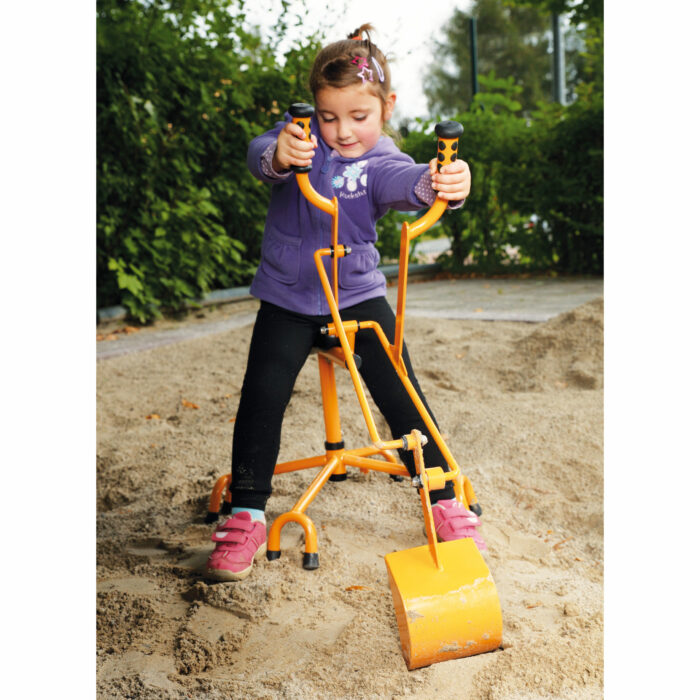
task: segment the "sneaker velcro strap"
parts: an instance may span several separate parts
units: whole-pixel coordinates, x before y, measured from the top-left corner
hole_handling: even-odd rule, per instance
[[[464,521],[471,526],[477,526],[481,525],[480,520],[476,514],[462,506],[463,507],[457,506],[456,507],[445,509],[444,514],[445,514],[445,518],[451,522],[460,522]]]
[[[240,530],[230,530],[218,529],[211,535],[211,540],[215,542],[222,542],[238,544],[244,544],[247,538],[244,532]]]
[[[250,520],[250,521],[238,518],[230,518],[217,528],[217,530],[240,530],[248,532],[253,530],[255,527],[255,521]]]
[[[472,523],[466,515],[462,514],[456,514],[446,518],[446,522],[455,527],[470,526]]]
[[[446,532],[458,532],[470,529],[470,526],[464,517],[454,517],[445,520],[436,527],[437,533]]]
[[[476,514],[471,511],[467,511],[466,513],[461,516],[465,518],[470,526],[480,526],[481,522],[479,518]]]

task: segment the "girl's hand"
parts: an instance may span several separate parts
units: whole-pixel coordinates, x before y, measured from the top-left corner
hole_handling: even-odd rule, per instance
[[[437,158],[433,158],[429,164],[433,187],[438,193],[439,198],[452,201],[457,201],[465,199],[469,194],[471,186],[471,174],[468,166],[465,161],[459,159],[444,166],[439,173],[437,167],[438,163]]]
[[[277,146],[272,162],[272,166],[275,171],[289,170],[291,165],[300,166],[306,166],[311,164],[317,142],[315,135],[311,134],[311,141],[306,141],[303,129],[294,123],[288,122],[278,135]]]

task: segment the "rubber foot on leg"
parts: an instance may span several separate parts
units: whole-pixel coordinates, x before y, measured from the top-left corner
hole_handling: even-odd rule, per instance
[[[217,521],[219,516],[218,512],[214,512],[208,511],[205,517],[204,523],[210,524]]]
[[[344,474],[332,474],[329,478],[330,481],[335,482],[345,481],[347,478],[347,473],[342,473]]]
[[[267,559],[270,561],[274,560],[279,559],[281,555],[281,551],[279,550],[270,550],[268,549],[266,553]]]
[[[319,557],[318,553],[304,553],[303,558],[303,568],[307,570],[314,570],[319,568]]]
[[[404,478],[403,476],[392,474],[389,475],[392,480],[396,482],[402,482]]]
[[[473,512],[478,516],[482,516],[482,509],[479,503],[474,503],[469,506],[469,509]]]

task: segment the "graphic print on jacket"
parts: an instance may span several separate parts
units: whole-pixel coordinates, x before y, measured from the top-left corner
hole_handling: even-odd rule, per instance
[[[337,175],[332,178],[331,184],[333,189],[338,190],[337,197],[345,199],[353,199],[367,195],[367,173],[363,173],[364,168],[368,163],[367,159],[346,165],[341,175]],[[360,187],[366,188],[358,191],[358,181]]]

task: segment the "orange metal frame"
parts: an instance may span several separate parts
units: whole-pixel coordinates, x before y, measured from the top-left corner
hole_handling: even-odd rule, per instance
[[[280,557],[281,529],[290,522],[297,522],[305,532],[304,568],[318,568],[318,539],[315,525],[305,512],[329,479],[342,480],[346,475],[346,466],[355,467],[366,473],[371,470],[410,478],[410,474],[390,451],[399,449],[417,450],[418,430],[398,440],[381,440],[363,387],[353,351],[356,332],[364,331],[375,332],[394,369],[429,430],[430,438],[434,440],[449,466],[449,472],[437,467],[425,469],[425,478],[430,479],[430,490],[443,487],[446,481],[453,480],[457,497],[467,506],[476,506],[477,502],[471,483],[461,471],[438,429],[410,381],[402,358],[409,249],[410,242],[437,222],[446,209],[447,201],[438,198],[424,216],[412,223],[404,222],[401,234],[396,322],[393,344],[389,341],[379,324],[373,321],[342,321],[339,313],[338,260],[351,253],[351,249],[338,243],[338,201],[336,197],[330,200],[315,191],[309,180],[308,172],[297,172],[296,179],[303,194],[312,204],[332,217],[332,247],[314,251],[314,260],[333,320],[325,329],[328,335],[338,338],[340,347],[317,351],[327,446],[343,445],[335,377],[334,364],[346,368],[349,372],[371,440],[371,445],[350,450],[344,448],[328,449],[323,455],[276,464],[275,475],[312,468],[321,468],[306,490],[290,510],[278,516],[269,528],[267,548],[268,560]],[[211,522],[217,518],[223,497],[228,504],[231,498],[228,488],[232,477],[228,474],[218,478],[211,495],[207,520]],[[456,139],[440,139],[439,148],[451,147],[456,152]],[[323,258],[331,256],[332,284],[327,274]],[[304,125],[308,137],[308,121]]]

